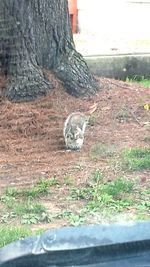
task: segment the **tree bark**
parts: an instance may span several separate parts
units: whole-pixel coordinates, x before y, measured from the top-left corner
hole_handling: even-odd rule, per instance
[[[42,70],[43,68],[53,70],[58,78],[62,80],[67,91],[71,94],[77,96],[94,94],[98,88],[97,83],[93,76],[90,72],[83,58],[75,49],[71,28],[68,10],[67,0],[0,0],[0,66],[0,70],[8,77],[7,87],[4,94],[12,101],[27,101],[46,94],[53,86],[45,77]]]

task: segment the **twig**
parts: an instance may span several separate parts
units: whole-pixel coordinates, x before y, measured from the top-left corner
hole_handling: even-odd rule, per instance
[[[131,111],[131,110],[128,106],[124,108],[126,109],[125,110],[128,112],[129,111],[132,116],[137,123],[142,127],[143,127],[143,125],[137,118],[133,111]]]

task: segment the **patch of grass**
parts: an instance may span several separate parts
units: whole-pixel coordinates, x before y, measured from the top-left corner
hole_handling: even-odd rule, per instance
[[[43,179],[42,179],[36,184],[32,187],[19,189],[13,188],[7,188],[4,193],[1,197],[0,200],[3,205],[4,205],[3,212],[1,215],[0,219],[1,223],[7,223],[13,220],[19,219],[20,224],[33,224],[41,222],[47,222],[51,221],[51,219],[45,207],[41,204],[35,201],[35,199],[48,194],[51,186],[55,186],[59,184],[56,178],[52,178],[47,180]]]
[[[1,220],[0,218],[1,223],[8,223],[8,222],[13,220],[14,219],[19,219],[19,222],[22,224],[33,224],[41,222],[48,222],[51,220],[48,214],[46,209],[42,204],[34,202],[32,199],[32,201],[29,199],[22,201],[24,200],[20,200],[18,204],[18,199],[14,199],[10,202],[12,203],[10,207],[7,202],[5,203],[6,207],[6,211],[2,214],[1,215]]]
[[[133,218],[137,221],[138,220],[143,221],[141,220],[146,220],[150,219],[150,217],[148,216],[149,215],[144,212],[143,213],[139,212],[135,215],[135,218]]]
[[[135,74],[135,76],[131,78],[129,77],[126,78],[126,82],[135,83],[137,83],[145,87],[150,88],[150,79],[147,79],[143,76],[136,76]]]
[[[134,185],[132,181],[129,181],[123,178],[119,178],[115,180],[102,185],[102,192],[106,193],[107,194],[112,196],[117,199],[121,193],[131,193],[133,189],[133,185]]]
[[[9,244],[18,240],[20,240],[33,235],[40,235],[45,231],[44,229],[40,229],[33,231],[28,227],[30,226],[17,226],[19,227],[2,225],[0,227],[0,248],[1,248]]]
[[[122,152],[123,162],[122,161],[123,168],[133,171],[141,170],[146,169],[150,169],[150,149],[146,148],[129,148],[131,149],[127,149]]]
[[[150,88],[150,80],[146,79],[144,79],[138,82],[138,83],[144,86],[145,87],[146,87]]]
[[[109,182],[106,183],[100,176],[100,180],[99,178],[94,184],[89,187],[85,188],[79,188],[75,189],[75,188],[71,190],[71,198],[79,200],[83,199],[87,201],[88,201],[87,206],[88,210],[97,211],[102,209],[103,208],[109,208],[116,209],[119,211],[126,207],[131,205],[133,203],[133,199],[129,197],[131,192],[132,192],[133,188],[133,183],[124,178],[117,178],[116,180]]]
[[[40,215],[44,212],[46,212],[46,208],[41,204],[39,203],[35,203],[32,201],[26,201],[28,202],[15,203],[12,210],[13,210],[13,211],[18,217],[22,217],[25,214],[33,214]]]
[[[135,214],[145,214],[142,216],[146,216],[150,209],[150,204],[149,200],[150,192],[148,188],[144,189],[139,186],[136,178],[134,182],[124,177],[117,178],[111,181],[107,182],[102,175],[98,169],[90,176],[94,183],[91,184],[85,188],[73,188],[71,191],[71,195],[72,199],[80,200],[85,202],[83,210],[82,208],[79,214],[84,218],[90,214],[99,214],[102,218],[105,213],[105,217],[109,218],[115,214],[122,212],[127,212],[131,209]]]
[[[70,184],[71,186],[73,182],[71,177],[69,175],[65,175],[63,178],[64,182],[63,181],[64,184],[69,186]]]
[[[114,154],[114,147],[112,145],[108,145],[103,143],[96,143],[96,144],[92,146],[90,153],[92,158],[95,159],[103,158],[112,157]]]
[[[8,201],[10,197],[23,197],[27,198],[29,197],[33,198],[37,198],[41,196],[46,195],[50,192],[50,187],[53,186],[59,185],[59,183],[58,181],[55,177],[47,180],[46,179],[42,179],[33,186],[32,187],[19,189],[15,188],[8,188],[6,189],[2,198]]]
[[[5,194],[7,197],[16,197],[18,193],[18,190],[16,188],[8,187],[7,189],[6,187]]]
[[[3,225],[5,226],[0,226],[0,247],[2,247],[8,244],[17,240],[22,239],[26,237],[31,235],[32,233],[32,232],[29,228],[25,227],[15,227],[7,226]]]

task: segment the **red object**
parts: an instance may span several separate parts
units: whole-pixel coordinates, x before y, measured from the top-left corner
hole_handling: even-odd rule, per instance
[[[77,31],[77,0],[68,0],[69,13],[71,22],[72,30],[73,33],[76,33]]]

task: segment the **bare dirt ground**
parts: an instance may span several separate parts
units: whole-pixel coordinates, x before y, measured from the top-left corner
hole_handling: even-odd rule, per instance
[[[111,79],[98,78],[100,83],[103,83],[104,89],[99,91],[95,96],[83,99],[77,99],[67,94],[64,89],[62,84],[54,78],[52,74],[49,74],[49,78],[54,80],[55,88],[46,97],[38,99],[36,101],[25,103],[12,103],[5,99],[1,99],[0,108],[0,191],[9,186],[19,187],[32,185],[42,178],[56,177],[61,182],[64,175],[71,175],[76,186],[83,184],[88,178],[89,173],[98,167],[104,174],[107,179],[112,179],[121,172],[116,168],[113,169],[109,167],[106,159],[101,159],[95,162],[91,160],[90,152],[93,145],[99,142],[109,145],[113,145],[118,151],[127,147],[150,147],[149,139],[150,133],[150,111],[144,110],[143,105],[150,102],[150,89],[142,87],[138,85],[134,85]],[[77,111],[86,112],[93,103],[97,103],[97,109],[93,115],[93,122],[87,128],[84,145],[80,152],[69,152],[65,150],[63,135],[63,126],[65,118],[72,112]],[[149,170],[137,173],[141,178],[141,183],[147,183],[150,177]],[[65,189],[61,188],[54,196],[55,202],[64,195]],[[2,76],[0,81],[1,91],[5,83]],[[85,169],[76,167],[84,165]]]

